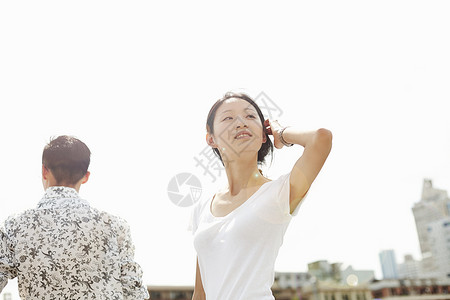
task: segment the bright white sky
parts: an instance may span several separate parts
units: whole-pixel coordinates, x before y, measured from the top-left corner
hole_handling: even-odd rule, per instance
[[[3,2],[0,6],[0,117],[1,139],[0,155],[2,159],[0,220],[24,209],[34,207],[43,194],[40,177],[42,148],[52,135],[71,134],[85,141],[92,151],[91,177],[80,194],[94,206],[128,219],[136,248],[136,260],[144,267],[144,283],[154,285],[189,285],[194,283],[195,257],[191,234],[186,230],[191,209],[176,206],[168,199],[167,186],[172,177],[181,172],[193,173],[200,179],[203,189],[202,197],[209,197],[224,181],[215,183],[196,166],[194,159],[205,147],[205,120],[211,105],[227,91],[239,89],[255,96],[263,91],[283,110],[279,123],[307,129],[328,128],[334,133],[333,149],[299,214],[290,224],[276,264],[276,271],[306,271],[308,262],[323,259],[374,271],[381,278],[378,256],[380,250],[394,248],[399,262],[407,252],[420,259],[418,242],[411,206],[420,199],[423,178],[431,178],[436,187],[450,191],[450,126],[448,105],[450,97],[450,3],[446,1],[320,1],[304,2],[230,1],[218,4],[207,1],[168,1],[151,3],[147,1],[75,1]],[[265,172],[273,179],[290,170],[302,151],[300,145],[276,152],[272,167]]]

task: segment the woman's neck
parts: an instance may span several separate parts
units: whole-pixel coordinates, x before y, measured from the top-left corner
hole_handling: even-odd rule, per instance
[[[229,187],[229,192],[231,196],[235,196],[243,189],[254,186],[258,186],[268,181],[265,177],[264,178],[258,169],[256,161],[252,162],[234,161],[227,164],[225,168],[227,176]]]

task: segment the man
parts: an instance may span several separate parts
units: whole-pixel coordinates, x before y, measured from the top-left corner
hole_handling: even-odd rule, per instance
[[[35,209],[30,209],[16,216],[8,218],[0,230],[0,293],[10,279],[18,277],[19,295],[24,299],[148,299],[148,292],[141,282],[142,274],[140,266],[133,260],[134,248],[126,222],[114,216],[91,207],[87,201],[81,199],[78,194],[81,184],[86,183],[89,177],[90,150],[83,142],[71,136],[60,136],[50,142],[44,149],[42,159],[42,179],[45,193]]]

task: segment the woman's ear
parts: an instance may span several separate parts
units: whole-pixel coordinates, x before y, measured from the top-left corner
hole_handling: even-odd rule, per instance
[[[218,147],[216,143],[215,142],[213,135],[209,133],[207,133],[206,136],[206,141],[208,145],[214,148],[217,148]]]

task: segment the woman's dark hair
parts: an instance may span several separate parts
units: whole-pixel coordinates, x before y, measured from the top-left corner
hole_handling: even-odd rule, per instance
[[[216,101],[210,110],[207,119],[206,129],[210,134],[214,134],[214,121],[216,113],[218,109],[226,100],[234,98],[244,100],[251,104],[256,110],[259,116],[263,129],[263,131],[266,137],[266,142],[262,144],[261,148],[258,152],[257,163],[261,164],[265,163],[265,159],[268,154],[270,154],[272,160],[273,154],[273,146],[272,142],[265,132],[264,120],[264,116],[261,111],[261,110],[253,99],[247,95],[243,93],[239,93],[227,92],[224,97]],[[213,147],[213,151],[223,164],[224,165],[222,158],[218,149]]]
[[[75,185],[86,174],[90,163],[90,155],[91,153],[89,149],[83,142],[76,138],[63,135],[51,140],[44,148],[42,158],[42,163],[44,167],[51,171],[58,185],[64,184]]]

